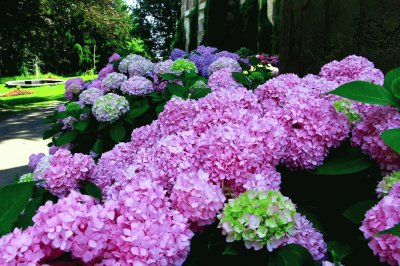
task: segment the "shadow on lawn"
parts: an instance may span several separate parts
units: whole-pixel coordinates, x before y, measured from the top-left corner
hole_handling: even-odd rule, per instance
[[[26,173],[31,172],[27,166],[19,166],[21,167],[9,168],[11,169],[0,170],[0,187],[11,184],[14,180],[15,176],[19,176],[18,177]]]
[[[46,129],[48,125],[45,122],[45,118],[50,115],[57,109],[55,105],[34,110],[15,113],[8,113],[0,116],[0,143],[6,140],[15,139],[26,139],[30,140],[37,139],[41,139],[43,133]]]
[[[14,106],[21,105],[38,103],[42,102],[53,101],[64,101],[65,99],[64,95],[58,95],[53,97],[49,96],[43,97],[33,97],[19,98],[3,100],[0,97],[0,108],[3,108],[9,110],[13,110]]]

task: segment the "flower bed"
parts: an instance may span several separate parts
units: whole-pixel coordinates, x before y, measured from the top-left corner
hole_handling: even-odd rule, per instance
[[[191,54],[176,49],[169,60],[155,64],[135,54],[122,59],[117,54],[110,57],[110,64],[100,72],[99,79],[87,85],[78,79],[66,82],[67,96],[71,101],[48,120],[54,124],[45,136],[53,136],[50,155],[31,155],[30,165],[34,171],[32,176],[24,176],[19,183],[2,189],[0,195],[13,210],[4,217],[0,245],[0,265],[14,265],[65,262],[89,265],[241,265],[245,263],[255,265],[373,265],[379,261],[368,248],[383,262],[396,266],[400,261],[400,239],[396,227],[400,223],[399,174],[393,173],[382,180],[375,190],[382,199],[377,203],[374,189],[381,173],[388,174],[400,170],[400,159],[396,151],[388,147],[380,136],[383,131],[400,127],[400,114],[394,107],[371,105],[371,98],[358,102],[360,97],[349,94],[368,95],[372,86],[377,90],[397,72],[386,77],[365,58],[353,56],[326,64],[319,75],[311,75],[301,78],[293,74],[276,75],[261,61],[265,56],[245,58],[209,47],[200,47]],[[364,79],[365,92],[356,94],[360,85],[347,82]],[[368,241],[358,239],[359,227]],[[373,97],[378,105],[388,103]]]

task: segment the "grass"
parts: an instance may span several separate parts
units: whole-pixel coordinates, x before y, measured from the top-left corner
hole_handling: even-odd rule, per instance
[[[64,96],[65,90],[64,84],[59,85],[52,85],[47,86],[30,88],[25,89],[34,92],[33,94],[17,96],[7,97],[0,97],[0,112],[15,112],[35,108],[46,106],[58,101],[64,101],[66,100]],[[10,88],[5,86],[4,82],[11,80],[17,80],[35,78],[28,76],[19,76],[15,77],[4,77],[0,78],[0,95],[7,92],[14,90],[16,88]],[[86,76],[81,76],[85,81],[89,81],[94,79],[98,76],[92,75],[84,75]],[[73,77],[59,77],[55,75],[51,75],[51,77],[58,78],[66,80]],[[49,77],[48,73],[47,75],[43,75],[39,78],[44,78]]]

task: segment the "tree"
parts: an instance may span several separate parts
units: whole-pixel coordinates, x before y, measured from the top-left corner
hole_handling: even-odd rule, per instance
[[[181,0],[167,0],[163,1],[155,0],[137,0],[137,4],[132,7],[133,17],[135,18],[135,22],[141,26],[135,29],[134,33],[143,40],[153,56],[164,56],[168,54],[173,40],[177,22],[180,17],[180,10]]]

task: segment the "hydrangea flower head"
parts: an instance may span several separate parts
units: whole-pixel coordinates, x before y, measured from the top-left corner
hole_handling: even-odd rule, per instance
[[[173,49],[173,50],[171,54],[171,60],[175,61],[176,60],[182,58],[187,55],[187,52],[183,50],[177,48]]]
[[[150,93],[154,91],[154,87],[152,82],[148,79],[144,77],[138,76],[133,76],[123,83],[121,87],[121,91],[124,93],[131,95],[145,95]]]
[[[114,66],[112,64],[108,64],[108,65],[104,67],[104,68],[100,70],[98,77],[98,80],[101,81],[110,74],[115,72]]]
[[[208,71],[208,75],[211,75],[218,70],[227,69],[232,72],[241,72],[242,70],[237,60],[227,57],[220,57],[209,66]]]
[[[395,226],[400,223],[400,196],[387,195],[380,202],[366,213],[365,218],[360,229],[364,233],[364,237],[370,241],[368,245],[373,251],[374,255],[379,256],[381,262],[386,262],[391,265],[395,266],[400,264],[400,237],[389,234],[379,236],[375,236],[375,234],[394,227]]]
[[[120,87],[124,81],[125,82],[127,80],[127,76],[123,74],[114,72],[116,73],[111,73],[106,76],[103,80],[103,86],[109,90],[114,90]]]
[[[234,90],[240,87],[242,87],[242,85],[237,82],[233,77],[231,71],[227,69],[223,69],[221,70],[215,71],[209,78],[208,82],[208,86],[214,91],[227,90]]]
[[[113,63],[113,62],[121,60],[121,56],[119,54],[115,53],[109,58],[109,63]]]
[[[82,92],[79,96],[79,102],[83,104],[89,105],[93,105],[94,101],[98,98],[102,96],[105,93],[101,90],[93,87],[90,87],[90,88]]]
[[[197,74],[197,69],[196,65],[192,62],[186,59],[179,59],[175,61],[174,62],[171,68],[171,70],[179,75],[183,73],[184,72],[196,72]]]
[[[379,183],[376,189],[376,193],[377,193],[379,197],[383,197],[389,194],[393,187],[396,183],[400,182],[400,172],[394,172],[390,174],[385,176]]]
[[[165,60],[167,61],[162,61],[156,64],[154,68],[154,74],[160,76],[167,73],[172,73],[172,69],[171,71],[172,65],[175,63],[171,60]]]
[[[60,149],[53,155],[42,158],[38,164],[33,174],[33,180],[44,180],[44,186],[53,194],[60,197],[68,195],[70,191],[78,189],[79,185],[79,182],[87,179],[91,173],[95,165],[93,159],[89,156],[81,154],[74,154],[73,156],[69,150]]]
[[[65,86],[66,89],[65,96],[68,100],[73,100],[75,96],[79,94],[83,88],[84,84],[84,82],[82,78],[75,78],[66,81]]]
[[[144,60],[139,60],[135,61],[130,64],[128,69],[130,77],[137,76],[151,76],[153,72],[155,64],[150,61],[146,59],[142,59]]]
[[[130,108],[129,103],[126,98],[113,93],[109,93],[96,99],[93,105],[92,112],[98,121],[103,122],[111,122],[116,120],[122,115],[126,113]]]
[[[134,54],[131,54],[129,55],[121,61],[118,68],[119,72],[127,74],[129,73],[129,68],[131,64],[137,61],[142,60],[147,60],[142,56]]]
[[[293,231],[295,224],[295,216],[296,212],[295,207],[291,200],[283,196],[280,192],[274,191],[261,191],[249,190],[235,199],[230,200],[225,206],[221,214],[218,216],[220,220],[219,226],[222,230],[223,234],[227,236],[227,242],[243,240],[248,249],[253,248],[257,251],[265,246],[270,252],[277,247],[288,233]]]
[[[29,158],[29,161],[28,166],[30,169],[34,171],[37,165],[41,159],[41,158],[45,157],[45,154],[44,153],[40,153],[38,154],[31,154]]]

